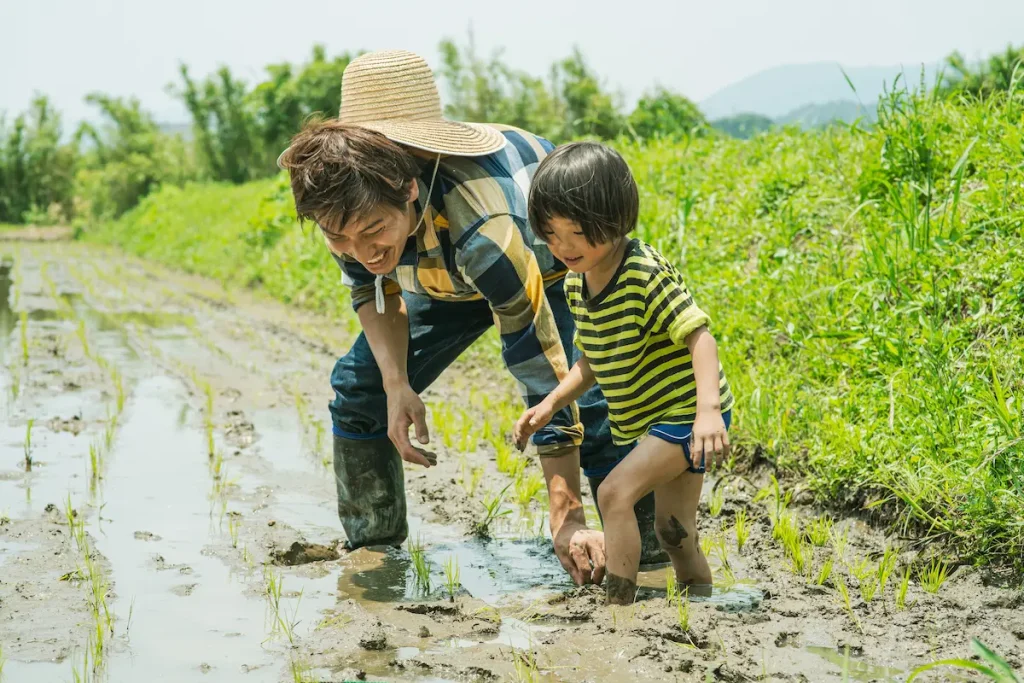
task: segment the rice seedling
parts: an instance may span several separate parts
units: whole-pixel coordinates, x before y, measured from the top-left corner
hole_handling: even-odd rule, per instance
[[[705,534],[700,537],[699,543],[703,554],[707,557],[711,556],[715,543],[714,534]]]
[[[845,581],[841,576],[837,576],[834,582],[840,595],[842,604],[844,608],[856,625],[858,630],[862,630],[859,620],[853,610],[850,594]]]
[[[454,602],[456,593],[461,585],[460,578],[461,574],[458,557],[454,555],[449,555],[444,564],[445,585],[449,595],[450,602]]]
[[[827,545],[832,535],[831,533],[834,523],[831,517],[823,516],[817,518],[810,523],[807,528],[807,535],[810,542],[817,547],[823,547]]]
[[[472,497],[484,475],[484,471],[482,467],[473,467],[467,476],[466,470],[467,464],[463,457],[462,464],[462,473],[460,478],[460,482],[468,496]]]
[[[116,403],[116,415],[121,415],[124,409],[125,401],[125,392],[123,382],[123,377],[119,371],[115,370],[112,374],[112,378],[115,389]]]
[[[1000,683],[1021,683],[1021,680],[1007,661],[976,638],[972,638],[972,649],[980,662],[962,658],[954,658],[936,661],[922,665],[911,671],[906,683],[911,683],[921,675],[939,667],[951,667],[973,671],[983,675],[986,679]]]
[[[512,511],[507,509],[503,510],[501,508],[506,493],[511,484],[509,484],[497,494],[491,497],[486,497],[481,503],[484,508],[485,514],[484,518],[474,525],[474,533],[478,536],[486,538],[490,536],[490,529],[495,520],[501,517],[511,514]]]
[[[859,585],[862,599],[867,603],[870,603],[874,598],[878,590],[879,586],[877,578],[874,574],[870,574],[859,581]]]
[[[239,528],[235,516],[231,515],[228,520],[228,530],[232,548],[237,548]]]
[[[302,597],[302,591],[300,591],[295,607],[291,615],[287,614],[281,603],[283,588],[283,577],[273,570],[267,569],[264,576],[265,581],[264,594],[267,601],[270,614],[271,627],[270,638],[275,637],[278,633],[283,634],[291,645],[295,645],[295,629],[299,622],[294,618],[298,611],[298,603]]]
[[[868,557],[865,557],[860,559],[856,564],[849,565],[850,573],[859,581],[863,581],[868,577],[873,575],[877,570]]]
[[[1,643],[0,646],[0,682],[3,678],[3,672],[5,661],[3,654],[3,648]]]
[[[835,555],[839,561],[845,563],[845,554],[848,543],[849,528],[847,527],[840,533],[833,527],[830,533],[832,545]]]
[[[747,524],[747,510],[744,508],[738,511],[735,516],[734,527],[738,551],[742,551],[749,538],[750,530]]]
[[[887,544],[877,567],[877,579],[880,591],[884,593],[889,579],[895,567],[898,557],[898,551]]]
[[[293,655],[289,661],[289,668],[293,683],[315,683],[318,679],[314,678],[312,668],[303,660]]]
[[[525,510],[545,487],[545,482],[542,474],[536,471],[531,472],[527,477],[521,470],[515,482],[515,486],[516,498],[520,508]]]
[[[28,326],[28,315],[26,311],[21,311],[19,317],[20,344],[21,350],[22,364],[27,366],[29,359],[29,348],[27,328]]]
[[[671,604],[678,596],[679,592],[675,575],[673,571],[669,571],[666,576],[666,600]]]
[[[682,631],[685,633],[689,631],[690,613],[690,599],[684,594],[677,596],[675,601],[676,605],[676,611],[677,623]]]
[[[712,489],[708,504],[709,513],[711,517],[716,518],[720,515],[725,501],[725,492],[723,487],[716,485]]]
[[[493,437],[491,443],[495,451],[496,459],[496,468],[502,473],[512,477],[516,477],[526,463],[525,459],[520,458],[517,454],[513,446],[507,439],[500,435]]]
[[[92,358],[92,354],[90,349],[84,320],[79,319],[77,324],[76,333],[83,349],[84,355],[88,358]]]
[[[26,425],[26,433],[23,447],[24,457],[24,466],[26,471],[31,471],[33,463],[32,452],[32,431],[34,423],[34,418],[29,418]]]
[[[94,484],[100,477],[100,471],[102,464],[102,453],[98,445],[93,443],[89,445],[90,481]]]
[[[427,595],[430,591],[430,577],[429,568],[426,559],[422,539],[418,538],[415,541],[410,537],[407,542],[407,546],[410,556],[415,578],[417,589]]]
[[[898,588],[896,598],[896,606],[898,610],[902,610],[906,608],[906,597],[909,586],[911,574],[911,568],[909,564],[905,569]]]
[[[536,653],[531,650],[523,651],[512,648],[512,655],[514,671],[514,680],[518,683],[539,683],[541,679],[537,659]]]
[[[833,569],[833,559],[830,555],[823,564],[818,573],[815,581],[816,585],[823,586],[829,579]]]
[[[922,589],[930,593],[937,594],[948,577],[949,569],[949,565],[938,558],[934,558],[931,562],[920,570],[918,574],[918,581]]]

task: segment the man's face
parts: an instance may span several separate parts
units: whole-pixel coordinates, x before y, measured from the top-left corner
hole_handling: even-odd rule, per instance
[[[322,224],[321,229],[331,251],[338,255],[344,254],[355,259],[373,274],[387,274],[394,270],[397,265],[410,232],[409,213],[387,206],[381,206],[351,221],[343,227],[329,224]]]
[[[320,226],[330,250],[337,255],[344,254],[353,258],[374,274],[388,274],[396,268],[413,227],[412,223],[416,215],[412,203],[418,196],[418,185],[413,181],[409,199],[404,210],[385,205],[381,205],[363,215],[353,219],[343,226],[338,225],[337,219],[321,222]]]

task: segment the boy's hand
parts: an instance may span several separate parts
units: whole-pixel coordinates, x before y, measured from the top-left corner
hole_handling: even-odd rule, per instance
[[[549,423],[553,413],[552,406],[545,400],[524,412],[515,425],[513,433],[515,445],[520,452],[524,450],[529,437]]]
[[[709,470],[722,464],[729,455],[730,447],[727,430],[720,409],[708,409],[698,411],[692,430],[690,453],[694,468],[698,469],[703,465]]]

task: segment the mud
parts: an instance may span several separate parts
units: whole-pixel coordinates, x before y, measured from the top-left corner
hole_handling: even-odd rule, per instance
[[[542,492],[535,496],[495,465],[502,434],[519,411],[514,387],[497,365],[497,340],[489,336],[426,393],[437,468],[406,468],[411,537],[422,549],[426,574],[418,576],[409,548],[343,550],[344,534],[336,518],[327,403],[331,365],[353,340],[351,325],[292,311],[249,292],[235,292],[106,251],[69,243],[56,250],[29,244],[4,244],[0,281],[0,389],[5,397],[0,425],[0,640],[3,681],[74,680],[96,631],[94,574],[111,618],[95,680],[252,681],[506,681],[905,680],[908,671],[927,661],[970,656],[970,639],[977,636],[1019,669],[1024,659],[1024,599],[1011,578],[981,568],[957,567],[936,595],[911,581],[903,610],[895,599],[903,569],[929,550],[847,517],[834,525],[846,547],[813,549],[811,576],[795,574],[771,531],[768,502],[751,502],[768,480],[769,466],[748,453],[739,460],[745,476],[723,482],[720,513],[710,515],[712,480],[706,483],[699,521],[700,537],[709,542],[716,583],[711,596],[680,602],[666,598],[666,570],[641,574],[634,604],[607,608],[602,587],[573,587],[552,553]],[[902,548],[886,588],[867,601],[854,574],[877,561],[885,545]],[[797,491],[792,511],[804,520],[821,513],[809,492]],[[486,502],[508,486],[499,517],[481,531]],[[67,520],[68,506],[84,524],[89,564]],[[740,510],[746,510],[749,540],[738,550],[733,526]],[[834,571],[819,587],[815,580],[827,558],[836,557]],[[540,470],[531,458],[520,484]],[[840,577],[850,596],[849,609],[839,593]],[[927,680],[971,680],[945,673]],[[445,580],[457,565],[459,581]],[[588,496],[588,518],[597,519]]]

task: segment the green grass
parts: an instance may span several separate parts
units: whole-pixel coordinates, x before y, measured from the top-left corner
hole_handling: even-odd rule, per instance
[[[855,509],[871,508],[902,535],[927,532],[965,560],[1021,563],[1024,552],[1024,420],[1024,198],[1020,161],[1024,143],[1024,93],[978,103],[897,96],[884,101],[878,124],[870,132],[840,127],[814,132],[773,131],[747,141],[714,138],[618,144],[637,177],[642,203],[637,233],[679,264],[698,303],[709,312],[724,366],[737,397],[733,439],[741,459],[756,450],[785,470],[803,475],[821,500]],[[162,189],[117,222],[89,229],[85,239],[117,244],[130,252],[234,285],[259,286],[283,301],[323,312],[356,329],[336,267],[316,235],[295,226],[286,184],[279,178],[240,186],[204,185]]]

